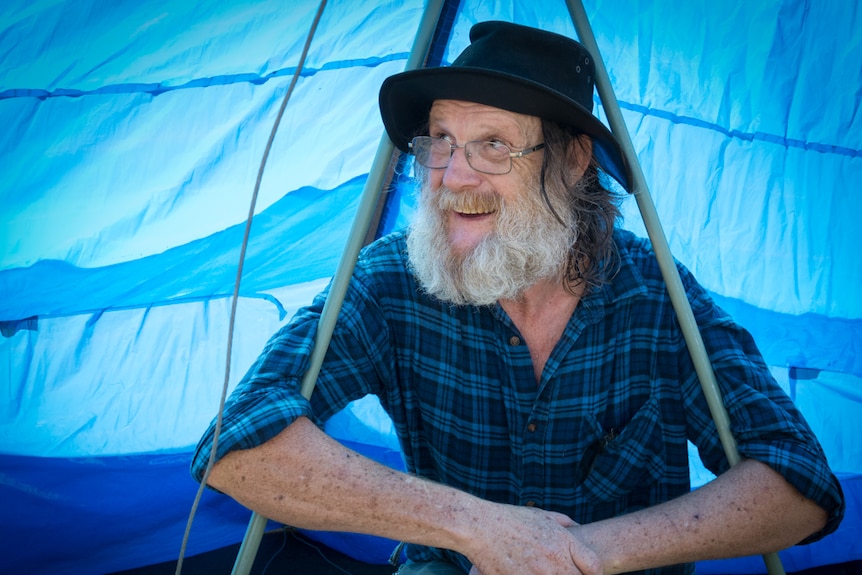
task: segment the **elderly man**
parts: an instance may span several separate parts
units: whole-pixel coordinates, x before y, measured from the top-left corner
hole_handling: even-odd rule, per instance
[[[313,398],[307,403],[299,392],[325,293],[276,334],[230,398],[209,484],[267,517],[304,528],[369,533],[408,542],[408,560],[398,573],[592,574],[654,569],[662,573],[691,573],[695,560],[769,552],[834,531],[843,514],[842,493],[814,436],[790,400],[773,381],[749,335],[718,309],[686,270],[680,271],[726,401],[743,462],[729,470],[654,258],[646,242],[616,228],[618,198],[608,190],[609,175],[628,186],[628,171],[614,138],[592,114],[593,62],[581,45],[562,36],[511,24],[490,21],[473,27],[470,45],[452,66],[407,72],[388,79],[379,94],[385,129],[398,147],[413,152],[422,186],[420,210],[409,230],[382,238],[365,249],[357,265]],[[330,440],[318,426],[349,401],[375,393],[395,423],[410,473],[401,473],[375,463]],[[686,440],[696,444],[704,461],[720,477],[690,493]],[[201,480],[213,440],[212,427],[201,441],[192,472]]]

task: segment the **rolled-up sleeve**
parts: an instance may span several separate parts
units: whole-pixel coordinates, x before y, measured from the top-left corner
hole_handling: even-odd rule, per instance
[[[353,281],[340,311],[339,319],[318,378],[314,399],[310,402],[301,394],[301,382],[309,364],[320,316],[328,291],[319,294],[310,306],[300,309],[290,322],[272,336],[261,353],[226,401],[213,459],[212,455],[218,417],[214,418],[198,444],[191,463],[191,475],[200,482],[211,459],[216,462],[233,450],[251,449],[270,440],[301,416],[306,416],[319,425],[327,418],[350,402],[370,392],[369,381],[376,378],[377,374],[361,374],[355,370],[346,376],[337,369],[339,365],[357,363],[350,358],[362,358],[366,365],[374,365],[374,354],[365,343],[369,338],[356,334],[357,326],[365,329],[371,320],[367,312],[370,305],[367,292],[360,282]]]
[[[773,378],[751,335],[714,304],[707,294],[688,277],[684,276],[694,312],[710,357],[730,420],[732,432],[741,457],[761,461],[780,474],[804,496],[821,506],[828,513],[828,521],[824,528],[801,543],[811,543],[836,530],[844,515],[845,505],[841,484],[830,469],[823,449],[801,412]],[[693,439],[706,466],[716,474],[726,471],[728,464],[713,424],[705,422],[710,417],[702,392],[692,387],[688,392],[691,398],[689,418],[697,421],[695,427],[709,432]]]
[[[274,437],[300,416],[314,417],[309,403],[300,393],[301,375],[307,367],[307,359],[316,324],[311,317],[303,319],[303,315],[314,315],[310,310],[301,312],[286,326],[273,335],[261,353],[226,401],[219,429],[214,458],[216,462],[232,450],[253,448]],[[211,423],[199,442],[191,462],[191,474],[199,482],[212,456],[218,421],[217,416]]]

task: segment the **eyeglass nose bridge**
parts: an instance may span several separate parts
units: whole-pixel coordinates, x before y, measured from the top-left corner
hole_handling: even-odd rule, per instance
[[[452,142],[447,142],[450,146],[449,159],[445,167],[447,168],[451,165],[456,149],[463,149],[465,158],[467,162],[471,169],[476,170],[473,166],[471,162],[471,158],[473,154],[467,150],[468,145],[473,144],[473,142],[467,142],[460,145],[450,143]]]

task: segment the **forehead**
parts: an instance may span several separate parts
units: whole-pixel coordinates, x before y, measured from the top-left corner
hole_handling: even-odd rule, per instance
[[[445,128],[449,129],[466,128],[493,133],[532,136],[539,133],[542,126],[538,117],[521,114],[478,103],[456,100],[434,100],[429,115],[429,123],[432,128]]]

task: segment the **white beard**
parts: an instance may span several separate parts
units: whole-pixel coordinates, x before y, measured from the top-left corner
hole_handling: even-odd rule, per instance
[[[524,191],[520,200],[507,205],[497,196],[485,199],[495,202],[498,208],[495,229],[465,254],[456,252],[450,245],[444,212],[472,192],[454,193],[443,187],[433,191],[423,186],[420,196],[420,204],[410,228],[407,240],[410,265],[422,288],[429,294],[443,301],[458,305],[491,305],[500,300],[518,299],[527,289],[541,279],[563,279],[570,250],[576,239],[576,226],[570,220],[564,226],[553,215],[536,187]],[[556,210],[566,220],[572,219],[570,210]]]

